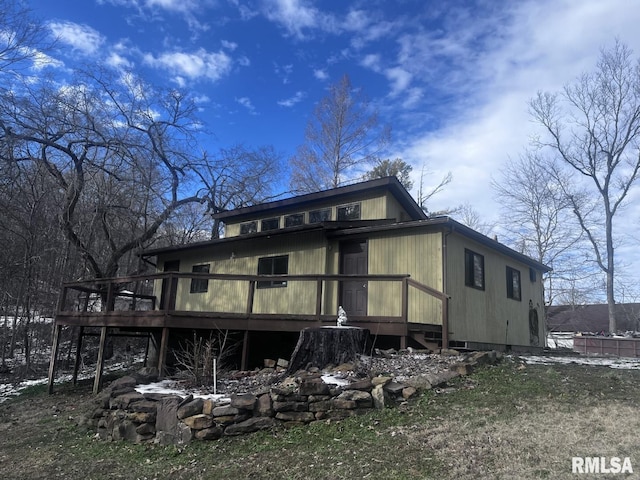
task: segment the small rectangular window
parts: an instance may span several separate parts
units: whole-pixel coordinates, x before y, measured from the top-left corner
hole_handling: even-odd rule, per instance
[[[206,293],[208,290],[208,279],[192,278],[190,288],[190,293]],[[193,273],[209,273],[210,269],[210,264],[204,264],[202,265],[195,265],[191,268]]]
[[[279,217],[275,217],[273,218],[265,219],[261,221],[261,231],[265,231],[274,230],[279,228],[279,223],[280,219]]]
[[[284,275],[288,274],[288,255],[283,255],[285,256],[265,257],[259,258],[258,263],[258,275]],[[287,287],[287,280],[266,280],[257,282],[257,288],[262,289],[260,288]]]
[[[331,220],[331,208],[326,208],[324,209],[314,210],[309,212],[309,223],[317,223]]]
[[[507,297],[516,300],[521,301],[521,280],[520,271],[517,270],[510,267],[506,267]]]
[[[465,285],[482,290],[486,289],[485,288],[484,256],[481,255],[470,250],[465,249]]]
[[[337,207],[337,221],[352,220],[360,220],[360,203],[355,203],[353,204],[345,205]]]
[[[257,231],[257,223],[256,221],[252,221],[250,222],[242,223],[240,226],[240,234],[247,234],[256,233]]]
[[[535,269],[531,267],[529,269],[530,281],[532,282],[536,282],[537,280],[537,273]]]
[[[291,227],[301,225],[305,224],[304,223],[304,214],[302,213],[298,213],[296,214],[286,215],[284,218],[285,223],[285,227]]]

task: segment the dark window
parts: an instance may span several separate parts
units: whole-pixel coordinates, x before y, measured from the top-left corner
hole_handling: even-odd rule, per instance
[[[190,293],[204,293],[208,291],[208,279],[192,278],[190,288]],[[209,273],[210,269],[210,265],[208,263],[203,265],[195,265],[191,268],[193,273]]]
[[[304,214],[302,213],[296,213],[298,214],[293,214],[285,216],[285,227],[290,227],[294,226],[303,225],[304,223]]]
[[[325,209],[315,210],[309,212],[309,223],[317,223],[325,221],[331,221],[331,211],[330,207]]]
[[[509,298],[520,301],[521,299],[521,276],[519,271],[510,267],[506,267],[507,296]]]
[[[278,229],[279,227],[279,217],[275,217],[273,218],[265,219],[261,221],[261,231],[265,231]]]
[[[288,255],[283,256],[258,258],[258,275],[284,275],[288,274]],[[287,284],[286,280],[266,280],[266,281],[257,281],[257,288],[287,287]]]
[[[484,256],[469,250],[465,250],[465,285],[482,290],[486,289],[485,288]]]
[[[240,234],[247,234],[256,233],[257,231],[257,221],[254,221],[250,222],[244,223],[240,225]]]
[[[351,204],[337,207],[337,221],[348,220],[360,220],[360,203],[355,203]]]
[[[535,269],[530,267],[529,269],[530,279],[531,282],[536,282],[537,278],[537,273]]]

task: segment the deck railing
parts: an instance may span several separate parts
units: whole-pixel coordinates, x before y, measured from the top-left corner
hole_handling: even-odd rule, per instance
[[[58,315],[108,314],[112,312],[135,311],[155,311],[169,314],[173,312],[190,310],[178,296],[178,291],[189,292],[189,286],[179,283],[194,280],[205,280],[242,285],[234,291],[236,308],[227,310],[201,308],[208,302],[200,301],[197,310],[198,314],[214,313],[247,318],[281,318],[294,317],[302,319],[319,320],[335,319],[338,305],[338,286],[341,282],[352,281],[361,282],[372,286],[377,284],[400,295],[401,299],[395,305],[391,313],[377,314],[373,311],[358,319],[366,321],[409,322],[409,290],[414,289],[429,297],[435,298],[442,302],[442,323],[447,324],[447,297],[444,293],[411,279],[408,274],[379,274],[361,275],[330,274],[280,275],[251,275],[166,272],[145,275],[87,280],[63,284],[58,307]],[[313,283],[315,297],[312,302],[308,294],[312,290],[305,290],[307,308],[303,311],[291,314],[290,304],[281,311],[265,313],[256,310],[256,297],[260,289],[255,287],[266,280],[291,286],[300,283]],[[246,295],[243,301],[240,295]]]

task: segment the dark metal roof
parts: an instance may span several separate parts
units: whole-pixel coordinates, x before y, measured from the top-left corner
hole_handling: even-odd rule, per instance
[[[138,254],[143,257],[151,257],[161,254],[201,249],[228,243],[248,241],[263,238],[270,238],[276,236],[290,235],[315,231],[329,231],[343,229],[370,227],[378,225],[388,224],[394,220],[352,220],[350,221],[328,221],[311,224],[307,224],[291,227],[276,229],[267,231],[209,240],[181,245],[176,245],[144,250]]]
[[[227,221],[231,220],[238,221],[251,217],[276,214],[284,211],[296,209],[307,209],[316,204],[324,203],[328,200],[339,201],[343,198],[371,191],[385,190],[390,192],[407,212],[412,220],[426,219],[427,215],[424,212],[402,185],[395,176],[391,176],[362,182],[336,188],[293,197],[237,209],[225,211],[213,214],[213,218]]]
[[[549,331],[562,332],[582,332],[597,333],[609,331],[608,304],[589,304],[587,305],[563,305],[551,306],[547,308],[547,327]],[[629,330],[636,331],[640,326],[640,303],[622,303],[616,305],[616,317],[619,331]]]

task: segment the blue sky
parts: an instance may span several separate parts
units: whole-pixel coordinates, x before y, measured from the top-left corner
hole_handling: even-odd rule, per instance
[[[199,98],[202,116],[212,134],[204,146],[212,150],[241,142],[253,146],[270,144],[287,159],[304,139],[304,128],[316,102],[326,94],[326,88],[347,73],[355,87],[361,87],[377,108],[383,122],[392,126],[392,142],[385,156],[402,158],[413,166],[416,181],[423,167],[427,173],[425,189],[451,171],[454,181],[430,203],[432,212],[469,202],[488,223],[499,223],[502,214],[489,185],[502,166],[523,152],[535,130],[527,110],[527,102],[539,90],[556,90],[594,67],[600,48],[611,46],[617,37],[640,55],[640,7],[632,0],[441,1],[411,0],[320,1],[289,0],[28,0],[28,4],[59,38],[61,47],[55,56],[59,68],[83,64],[106,63],[113,68],[132,67],[151,82],[184,88]],[[629,221],[638,223],[640,212],[635,201],[627,211]]]

